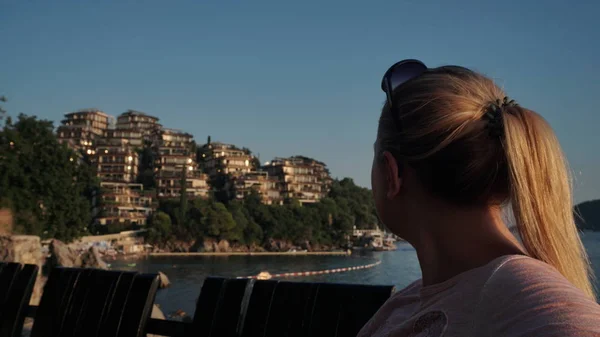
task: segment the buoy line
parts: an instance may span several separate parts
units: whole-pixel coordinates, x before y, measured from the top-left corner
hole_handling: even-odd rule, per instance
[[[247,279],[245,278],[263,280],[267,279],[276,278],[299,277],[304,276],[310,276],[326,274],[337,273],[359,270],[371,268],[381,264],[381,261],[377,261],[377,262],[370,264],[351,267],[331,269],[326,270],[312,271],[296,272],[292,272],[276,274],[271,274],[266,271],[261,272],[257,275],[249,276],[242,276],[236,278],[240,279]]]

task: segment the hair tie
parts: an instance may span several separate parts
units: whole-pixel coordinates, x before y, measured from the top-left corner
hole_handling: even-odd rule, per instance
[[[505,111],[504,107],[514,107],[519,105],[514,101],[505,96],[503,99],[498,99],[488,105],[485,112],[483,116],[487,121],[486,127],[490,133],[491,136],[496,137],[502,137],[504,134],[504,129],[503,114]],[[509,113],[511,111],[506,111]]]

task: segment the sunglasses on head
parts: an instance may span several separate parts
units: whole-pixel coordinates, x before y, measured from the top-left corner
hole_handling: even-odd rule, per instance
[[[393,104],[393,94],[395,90],[403,84],[412,79],[417,77],[429,69],[427,67],[423,62],[413,59],[407,59],[398,62],[391,66],[386,72],[383,77],[381,86],[387,97],[387,102],[391,108]]]
[[[427,70],[428,70],[427,66],[422,62],[414,59],[406,59],[396,63],[389,68],[384,75],[381,84],[382,90],[386,93],[387,101],[390,109],[394,110],[393,101],[393,94],[396,89],[408,81],[419,76]],[[400,123],[397,113],[394,113],[394,121],[397,130],[401,130]]]

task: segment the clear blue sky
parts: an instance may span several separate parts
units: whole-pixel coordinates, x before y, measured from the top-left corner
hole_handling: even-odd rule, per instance
[[[302,154],[326,161],[335,177],[349,176],[364,187],[368,185],[377,118],[384,98],[379,86],[382,73],[395,61],[405,58],[420,58],[432,67],[450,63],[471,67],[494,77],[518,102],[543,114],[555,128],[576,174],[576,200],[600,198],[600,108],[600,26],[598,1],[471,1],[350,1],[284,1],[278,0],[256,1],[108,1],[46,1],[0,0],[0,92],[11,100],[5,106],[11,115],[23,112],[59,122],[65,112],[93,106],[115,115],[131,108],[157,115],[165,126],[187,130],[201,143],[211,134],[212,139],[250,147],[263,162],[275,156]]]

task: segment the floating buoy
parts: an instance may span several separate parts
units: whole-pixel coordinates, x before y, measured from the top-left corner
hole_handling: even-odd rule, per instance
[[[271,274],[270,273],[266,271],[261,271],[256,277],[256,279],[261,280],[268,280],[272,278]]]
[[[377,261],[377,262],[370,264],[351,267],[326,270],[315,271],[293,272],[277,274],[271,274],[266,271],[260,272],[258,275],[254,276],[236,277],[239,279],[248,278],[262,280],[267,280],[273,278],[299,277],[304,276],[310,276],[319,275],[352,271],[371,268],[381,264],[381,261]]]

